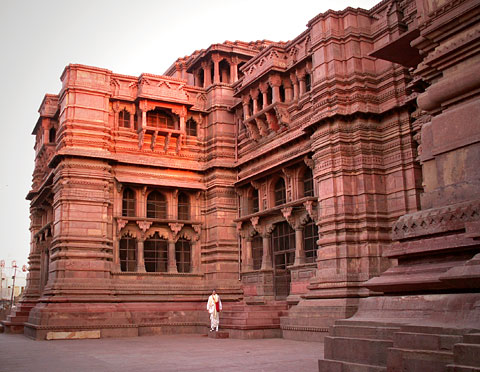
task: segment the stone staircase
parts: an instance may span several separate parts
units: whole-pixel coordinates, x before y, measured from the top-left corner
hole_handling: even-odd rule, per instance
[[[453,359],[454,359],[452,364],[447,365],[446,372],[480,372],[480,333],[471,333],[463,336],[462,342],[454,345],[453,350]]]
[[[3,328],[5,333],[19,334],[23,333],[24,329],[24,323],[28,321],[30,310],[34,307],[35,303],[19,303],[15,309],[11,311],[10,315],[7,315],[6,320],[1,321]]]
[[[388,349],[392,347],[394,342],[393,337],[395,332],[401,330],[398,325],[387,323],[340,320],[335,322],[334,326],[330,328],[330,335],[325,337],[324,360],[319,360],[319,372],[377,372],[386,371]]]
[[[280,317],[287,313],[288,307],[286,301],[275,301],[275,302],[264,304],[248,304],[243,302],[225,307],[221,314],[220,327],[223,331],[228,331],[231,338],[236,338],[250,339],[257,338],[277,338],[282,337],[282,332],[280,328]]]
[[[404,325],[392,322],[357,321],[341,320],[335,322],[334,326],[330,328],[330,335],[325,338],[324,360],[319,360],[319,372],[398,372],[402,371],[417,372],[480,372],[480,334],[464,334],[466,330],[462,329],[427,326]]]

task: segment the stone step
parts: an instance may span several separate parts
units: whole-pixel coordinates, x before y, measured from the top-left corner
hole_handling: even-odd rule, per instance
[[[393,346],[393,341],[389,340],[366,339],[339,337],[333,337],[327,336],[325,339],[324,355],[326,359],[330,359],[335,360],[362,364],[385,367],[387,360],[387,353],[389,348]]]
[[[445,351],[419,350],[391,348],[388,355],[387,368],[391,368],[392,370],[411,371],[444,372],[447,364],[451,364],[453,361],[453,353]]]
[[[451,351],[456,343],[462,342],[463,338],[461,335],[451,335],[423,333],[399,332],[395,332],[394,347],[402,349],[427,350]]]
[[[447,365],[446,368],[446,372],[480,372],[480,367],[465,366],[459,365]]]
[[[430,326],[424,325],[426,326],[416,325],[402,325],[402,332],[413,333],[431,334],[442,335],[459,335],[464,336],[465,330],[461,328],[450,328],[434,326]]]
[[[280,326],[279,325],[271,324],[254,325],[248,324],[232,325],[234,324],[225,324],[221,324],[222,329],[225,329],[232,330],[230,329],[239,330],[280,330]]]
[[[480,333],[469,333],[471,334],[467,334],[463,335],[463,343],[478,344],[480,344]]]
[[[464,343],[458,343],[453,347],[454,360],[455,364],[465,366],[480,367],[480,344]]]
[[[382,327],[360,326],[354,326],[336,325],[330,328],[331,335],[334,337],[348,337],[355,338],[372,339],[389,340],[393,340],[394,334],[401,329],[397,327]]]
[[[383,372],[387,371],[386,367],[354,363],[347,362],[343,362],[328,360],[319,360],[319,372]]]
[[[223,318],[222,320],[222,324],[226,326],[229,325],[280,325],[280,322],[278,318],[252,318],[244,319],[238,318],[240,319],[232,318]]]
[[[27,321],[28,319],[28,313],[27,315],[19,316],[14,316],[8,315],[6,320],[10,322],[17,323],[23,323]]]
[[[227,318],[245,319],[253,317],[258,318],[269,318],[273,317],[280,318],[280,314],[277,312],[268,311],[246,312],[245,313],[229,311],[222,311],[221,313],[221,317],[223,318]]]
[[[248,313],[253,312],[257,312],[261,311],[266,312],[287,312],[288,310],[285,305],[281,307],[279,306],[258,305],[254,305],[248,306],[249,305],[241,306],[238,305],[233,307],[224,308],[223,311]]]
[[[209,338],[220,339],[224,339],[229,338],[229,333],[225,331],[208,331],[208,336]]]

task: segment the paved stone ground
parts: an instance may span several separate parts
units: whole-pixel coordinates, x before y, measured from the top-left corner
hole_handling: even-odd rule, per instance
[[[323,343],[318,343],[276,339],[243,340],[235,339],[214,339],[199,335],[171,335],[81,340],[34,341],[22,335],[0,334],[0,372],[11,372],[37,371],[46,372],[114,372],[125,371],[160,372],[183,371],[190,372],[261,371],[288,372],[294,371],[311,372],[318,372],[318,359],[323,356]]]

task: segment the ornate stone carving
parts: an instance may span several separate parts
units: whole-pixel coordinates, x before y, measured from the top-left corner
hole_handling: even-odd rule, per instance
[[[165,137],[164,150],[165,154],[168,150],[168,148],[171,135],[169,132]]]
[[[158,133],[158,131],[154,131],[154,133],[152,135],[151,139],[151,143],[150,147],[153,152],[154,149],[156,140]]]
[[[170,228],[174,234],[176,236],[182,229],[184,225],[185,224],[177,223],[170,223],[168,224]]]
[[[122,230],[127,224],[129,221],[125,219],[123,219],[117,218],[117,227],[118,231]]]
[[[292,207],[287,207],[282,209],[281,210],[282,214],[287,222],[288,222],[291,227],[292,225],[292,228],[295,228],[295,219],[293,213],[292,215],[293,209]]]
[[[312,200],[309,200],[303,203],[307,212],[311,219],[316,222],[318,218],[317,211],[315,207],[316,202]]]
[[[260,233],[261,233],[261,229],[259,229],[259,216],[255,216],[250,218],[250,221],[254,229]]]
[[[137,224],[142,232],[144,233],[149,229],[152,224],[152,222],[150,221],[140,220],[136,220]]]
[[[306,155],[306,157],[304,157],[304,162],[309,168],[313,170],[314,168],[314,162],[310,157],[309,159]]]

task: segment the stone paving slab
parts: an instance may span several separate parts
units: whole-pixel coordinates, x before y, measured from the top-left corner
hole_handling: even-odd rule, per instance
[[[298,341],[279,339],[258,339],[252,340],[230,339],[214,339],[200,335],[170,335],[117,338],[73,340],[33,341],[22,335],[0,334],[0,372],[29,372],[33,371],[52,372],[82,372],[86,371],[97,372],[139,371],[146,372],[154,371],[169,372],[173,371],[202,372],[248,371],[265,372],[269,371],[280,372],[300,371],[305,372],[318,372],[318,359],[323,357],[323,343]]]

